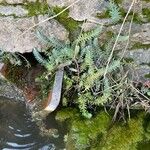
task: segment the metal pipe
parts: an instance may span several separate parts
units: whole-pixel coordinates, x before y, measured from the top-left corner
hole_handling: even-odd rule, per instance
[[[51,112],[55,110],[58,106],[60,102],[61,97],[62,83],[63,81],[64,67],[60,68],[56,73],[54,83],[51,97],[49,97],[48,102],[48,104],[44,110]]]

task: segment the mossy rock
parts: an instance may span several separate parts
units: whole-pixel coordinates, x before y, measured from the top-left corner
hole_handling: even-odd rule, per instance
[[[117,123],[113,125],[111,129],[108,130],[106,134],[104,134],[102,139],[100,140],[99,145],[96,146],[96,148],[92,148],[92,150],[134,150],[134,149],[136,150],[139,142],[141,142],[143,139],[144,132],[143,123],[143,114],[139,114],[138,117],[131,118],[127,123]]]
[[[98,115],[97,115],[91,119],[86,119],[79,115],[81,114],[75,109],[68,108],[58,112],[56,116],[56,119],[62,121],[67,120],[69,121],[68,124],[69,131],[67,135],[66,136],[66,149],[69,150],[75,150],[73,149],[81,150],[79,149],[83,150],[90,147],[91,145],[96,143],[97,142],[97,138],[101,138],[101,135],[105,133],[106,132],[108,127],[110,124],[111,120],[109,116],[104,112],[103,111],[98,113]]]
[[[109,116],[106,112],[102,111],[100,111],[97,115],[90,119],[86,119],[81,116],[80,115],[77,109],[69,108],[65,108],[67,109],[63,109],[57,113],[56,118],[58,120],[62,121],[67,120],[68,126],[68,133],[65,137],[66,145],[66,149],[69,150],[87,150],[85,149],[94,150],[135,150],[139,147],[138,143],[143,141],[145,136],[144,136],[147,131],[148,130],[144,130],[144,128],[143,123],[145,118],[145,114],[140,112],[133,115],[131,115],[131,119],[126,122],[118,122],[114,124],[112,124],[111,120],[111,116]]]

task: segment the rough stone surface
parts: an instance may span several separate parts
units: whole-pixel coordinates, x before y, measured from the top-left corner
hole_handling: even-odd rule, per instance
[[[150,62],[150,49],[147,50],[141,49],[136,50],[138,49],[134,50],[131,50],[126,52],[125,56],[129,58],[132,58],[136,64],[140,65],[141,64],[149,64]]]
[[[134,3],[134,7],[132,7],[131,11],[133,11],[137,13],[141,13],[142,11],[142,2],[143,1],[139,0],[138,1]],[[123,8],[126,12],[128,11],[131,5],[132,1],[130,0],[122,0],[122,2],[119,6]]]
[[[104,11],[105,10],[108,3],[106,2],[102,2],[101,4],[99,0],[82,0],[80,1],[74,5],[69,9],[70,13],[69,11],[69,16],[76,20],[81,21],[85,20],[86,19],[88,20],[92,18],[90,17],[94,17],[98,14],[96,13],[100,13]]]
[[[20,4],[24,2],[24,0],[4,0],[9,4]]]
[[[15,6],[17,7],[13,6],[4,6],[0,5],[0,14],[3,15],[7,16],[10,15],[14,15],[20,17],[26,16],[28,13],[28,11],[22,7],[20,6]]]
[[[142,24],[140,27],[139,31],[137,33],[133,34],[133,36],[132,41],[141,42],[144,44],[150,44],[150,23],[145,23],[147,24]]]
[[[126,52],[125,54],[125,58],[129,58],[133,59],[134,63],[134,64],[129,70],[133,80],[136,81],[145,81],[150,79],[147,78],[146,80],[145,76],[146,74],[150,74],[150,66],[148,65],[150,62],[150,49],[145,50],[143,49],[137,49],[135,50],[131,50]]]
[[[130,46],[131,48],[134,43],[139,42],[143,44],[150,44],[150,23],[141,24],[133,23],[132,25],[130,38],[130,42],[131,46]],[[109,30],[117,34],[118,34],[119,30],[120,30],[121,24],[117,24],[119,25],[112,26],[107,30]],[[123,35],[128,35],[129,31],[130,24],[128,21],[124,26],[122,32]]]
[[[96,17],[97,15],[97,13],[101,13],[106,10],[108,3],[109,2],[97,0],[81,0],[76,3],[75,2],[78,0],[47,0],[47,4],[48,3],[50,7],[56,7],[54,6],[62,7],[66,7],[73,3],[75,3],[72,7],[69,8],[69,16],[75,20],[78,21],[82,21],[87,20],[87,21],[83,26],[84,31],[87,31],[92,29],[98,25],[101,24],[108,24],[110,20],[108,19],[100,19]]]
[[[110,19],[107,19],[103,18],[105,19],[100,19],[93,17],[92,16],[89,20],[82,24],[84,25],[82,27],[84,31],[89,31],[99,26],[104,25],[109,25],[107,24],[111,23]]]
[[[4,50],[4,51],[17,52],[23,53],[26,52],[31,52],[34,47],[43,48],[47,47],[46,46],[41,44],[35,35],[35,30],[31,30],[22,35],[22,33],[35,24],[34,19],[32,18],[23,18],[5,17],[1,17],[0,20],[0,48]],[[40,25],[43,29],[42,29],[47,35],[52,36],[52,35],[55,36],[61,40],[66,40],[68,36],[68,35],[67,31],[56,21],[52,20],[50,22],[48,21]],[[38,16],[39,17],[36,19],[41,21],[47,18],[47,16]]]
[[[47,2],[49,5],[50,6],[55,7],[56,6],[60,7],[64,7],[69,5],[75,1],[76,0],[47,0]]]
[[[109,2],[104,1],[100,2],[100,0],[80,0],[80,1],[76,3],[71,7],[69,9],[69,16],[75,20],[79,21],[88,20],[90,23],[91,28],[89,28],[89,23],[88,26],[87,30],[85,26],[85,31],[91,29],[98,24],[100,24],[104,22],[107,22],[108,20],[107,21],[104,19],[105,20],[99,19],[96,17],[97,13],[101,13],[105,10],[106,10],[108,3]],[[71,4],[77,1],[77,0],[47,0],[47,4],[48,3],[50,7],[58,6],[59,7],[66,7]]]
[[[140,65],[142,66],[132,67],[130,68],[129,71],[131,78],[133,81],[142,82],[149,81],[150,79],[149,78],[145,78],[145,75],[150,74],[150,67],[146,65]]]
[[[150,8],[150,2],[147,1],[147,2],[143,0],[138,0],[134,3],[134,7],[132,7],[131,11],[134,11],[136,13],[142,13],[142,9],[145,8]],[[129,9],[131,5],[132,1],[130,0],[123,0],[121,1],[123,2],[118,5],[122,8],[127,12]]]
[[[44,31],[44,33],[48,36],[54,36],[58,38],[58,39],[63,41],[67,40],[68,36],[69,33],[67,31],[62,25],[55,20],[52,20],[48,21],[40,25],[40,27],[42,27]],[[41,15],[39,16],[38,17],[39,22],[44,20],[48,18],[48,15],[43,16]]]

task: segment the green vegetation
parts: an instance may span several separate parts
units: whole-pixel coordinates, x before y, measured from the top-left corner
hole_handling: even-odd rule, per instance
[[[133,118],[130,120],[129,120],[127,124],[117,124],[112,127],[107,134],[104,135],[101,141],[99,147],[100,145],[99,149],[104,150],[132,150],[136,150],[138,142],[142,141],[143,139],[144,132],[143,125],[143,115],[141,118],[140,114],[138,118]],[[95,150],[97,149],[98,150],[98,146]]]
[[[29,16],[33,16],[45,14],[49,14],[51,12],[49,7],[48,4],[44,3],[45,2],[42,3],[38,1],[36,2],[29,2],[25,5],[24,6],[28,11],[29,13],[28,14]]]
[[[138,113],[133,117],[130,113],[130,108],[139,108],[140,103],[146,110],[149,105],[150,90],[149,85],[135,85],[128,77],[127,67],[134,60],[131,58],[120,59],[116,50],[110,59],[110,57],[117,35],[110,31],[103,31],[102,26],[99,26],[93,30],[88,32],[83,32],[77,37],[73,35],[75,30],[79,29],[80,22],[75,21],[69,17],[68,11],[66,11],[55,18],[74,36],[73,40],[71,37],[68,41],[61,41],[53,37],[48,37],[44,35],[42,29],[39,28],[36,33],[40,41],[47,45],[48,49],[44,51],[34,47],[33,52],[34,56],[39,63],[47,69],[42,76],[36,78],[36,82],[41,85],[41,90],[42,98],[47,96],[53,83],[55,73],[59,68],[64,68],[64,77],[62,97],[62,105],[67,108],[58,111],[55,119],[61,123],[65,122],[68,126],[68,134],[65,135],[66,149],[70,150],[134,150],[138,149],[139,143],[145,140],[148,142],[150,141],[150,121],[144,122],[145,115],[142,113]],[[110,18],[112,25],[120,22],[125,14],[124,10],[120,9],[116,4],[123,2],[120,0],[116,0],[115,2],[111,1],[107,11],[102,14],[97,14],[97,17],[102,18]],[[52,13],[56,14],[60,12],[65,8],[54,7],[53,12],[49,10],[48,4],[38,2],[34,3],[27,3],[26,7],[29,11],[29,16]],[[22,63],[20,59],[22,56],[18,54],[13,54],[1,51],[0,54],[0,60],[5,62],[9,61],[15,65],[21,65]],[[124,122],[120,121],[113,124],[111,115],[99,109],[103,106],[115,109],[113,121],[119,118],[121,116],[124,120],[128,114],[129,119]],[[8,75],[14,81],[19,83],[17,84],[24,83],[21,77],[22,70],[17,74],[16,67],[12,67]],[[150,48],[150,44],[142,44],[139,42],[133,45],[132,49],[146,49]],[[130,38],[126,35],[120,35],[117,42],[126,42]],[[139,14],[135,14],[134,21],[139,23],[143,22],[139,16]],[[149,14],[149,10],[143,8],[143,14],[147,16]],[[130,20],[133,12],[131,12],[128,19]],[[149,73],[144,77],[150,78]],[[23,60],[29,65],[27,59]],[[135,107],[137,103],[139,107]],[[17,69],[19,72],[19,67]]]
[[[55,19],[61,23],[70,33],[76,31],[80,24],[80,22],[76,21],[69,17],[69,11],[67,10],[61,14],[57,17]],[[64,8],[56,7],[51,8],[53,9],[53,12],[57,14],[57,13],[61,12]]]
[[[133,112],[132,110],[132,115],[130,119],[125,122],[117,122],[113,124],[112,125],[111,119],[111,115],[109,115],[105,112],[103,111],[99,111],[96,116],[89,120],[81,117],[77,110],[69,109],[65,109],[65,108],[57,112],[56,116],[57,120],[64,121],[66,121],[68,125],[68,132],[65,136],[66,148],[68,150],[87,150],[85,149],[94,150],[137,150],[140,145],[143,141],[150,141],[150,129],[149,114],[145,115],[144,113],[140,112]]]
[[[92,31],[80,34],[74,41],[70,40],[66,41],[61,41],[53,37],[48,37],[43,34],[42,30],[37,30],[37,36],[39,40],[46,44],[49,50],[44,51],[46,57],[43,57],[40,53],[41,50],[34,48],[33,53],[38,62],[42,65],[47,69],[47,75],[52,82],[52,77],[59,68],[64,67],[65,71],[64,81],[63,104],[66,106],[71,103],[75,104],[79,109],[83,116],[87,118],[91,118],[93,114],[93,109],[98,106],[102,106],[106,104],[110,105],[115,99],[116,105],[121,103],[121,107],[129,107],[130,101],[133,97],[140,101],[139,93],[137,91],[135,92],[134,86],[127,77],[125,69],[129,63],[128,63],[122,59],[121,61],[117,54],[112,55],[108,65],[107,65],[110,56],[111,51],[117,36],[110,32],[106,32],[106,36],[103,42],[99,42],[100,37],[104,35],[104,33],[102,30],[102,25],[93,30]],[[110,2],[109,11],[111,18],[113,24],[119,21],[121,17],[118,6],[114,2]],[[124,42],[128,40],[128,36],[123,35],[118,37],[118,42]],[[60,11],[57,7],[56,10],[58,9],[60,13]],[[108,67],[106,71],[106,66]]]
[[[122,64],[115,55],[113,58],[108,68],[107,72],[107,76],[104,78],[106,63],[108,59],[111,48],[116,37],[111,37],[104,45],[100,46],[98,42],[98,37],[103,28],[99,27],[94,30],[90,32],[81,34],[76,40],[72,42],[68,42],[64,43],[53,37],[49,38],[42,34],[41,31],[37,31],[37,35],[41,41],[45,42],[48,45],[53,49],[49,52],[45,52],[47,59],[43,58],[38,51],[37,47],[33,51],[33,53],[38,62],[47,68],[49,75],[52,75],[58,68],[63,67],[67,68],[71,75],[71,79],[67,73],[65,77],[66,82],[69,81],[69,86],[65,87],[66,93],[71,87],[77,90],[71,92],[77,92],[77,100],[73,100],[79,107],[81,112],[85,117],[90,118],[92,114],[87,111],[88,106],[96,105],[97,106],[102,105],[109,100],[111,101],[114,97],[113,91],[116,89],[111,87],[114,83],[113,80],[117,80],[121,77],[113,76]],[[125,36],[121,36],[119,41],[124,41],[128,38]],[[67,98],[69,96],[65,95],[63,96]],[[70,98],[66,101],[69,103]]]
[[[69,109],[62,109],[61,111],[57,113],[56,118],[56,119],[62,121],[64,120],[68,121],[69,127],[69,132],[67,136],[66,134],[66,146],[68,150],[71,148],[72,148],[72,150],[76,149],[79,150],[83,150],[90,147],[94,144],[98,142],[96,138],[101,139],[102,134],[104,134],[107,130],[108,127],[110,123],[110,116],[104,112],[101,112],[90,120],[86,119],[81,117],[79,113],[75,110],[70,111]],[[65,117],[66,119],[63,118]],[[70,114],[71,112],[71,116]]]
[[[142,13],[144,16],[145,17],[149,20],[147,21],[150,22],[150,9],[148,8],[143,8],[142,11]]]
[[[113,2],[115,1],[110,1],[110,2],[106,11],[102,13],[97,13],[97,16],[95,16],[101,19],[106,18],[104,19],[109,18],[110,18],[110,20],[112,24],[116,23],[120,21],[122,17],[122,12],[120,11],[121,9],[116,5],[117,4]]]
[[[61,122],[67,121],[69,119],[73,119],[75,117],[79,117],[79,114],[77,109],[73,109],[69,107],[64,109],[63,109],[57,112],[57,114],[55,118],[57,120]]]
[[[28,68],[30,65],[26,58],[22,55],[21,54],[16,52],[17,53],[6,52],[0,49],[0,62],[10,63],[15,66],[19,66],[23,64],[24,61],[26,65]]]
[[[130,50],[141,49],[149,50],[148,49],[150,48],[150,44],[143,44],[139,42],[138,42],[134,44]]]
[[[146,78],[150,78],[150,74],[146,74],[145,76]]]

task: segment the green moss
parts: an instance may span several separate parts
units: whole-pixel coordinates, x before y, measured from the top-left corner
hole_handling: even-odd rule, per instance
[[[29,11],[29,15],[28,13],[29,16],[33,16],[41,14],[48,14],[50,11],[48,4],[44,3],[45,2],[41,3],[37,1],[38,2],[33,3],[35,2],[31,2],[27,3],[24,7]]]
[[[136,13],[134,15],[133,22],[140,24],[144,23],[142,19],[139,15],[140,14]],[[131,16],[132,18],[132,15],[128,15]]]
[[[66,150],[87,150],[85,149],[92,150],[137,150],[138,144],[139,142],[143,142],[145,135],[144,137],[145,132],[148,132],[147,136],[149,136],[149,124],[146,123],[146,130],[144,130],[144,125],[143,127],[145,116],[146,115],[142,112],[135,113],[137,114],[132,113],[131,117],[132,118],[125,123],[123,122],[119,122],[112,125],[111,122],[111,117],[103,111],[100,111],[96,116],[91,119],[86,119],[81,117],[77,111],[75,112],[74,112],[71,108],[60,111],[58,116],[63,115],[63,119],[60,120],[66,120],[66,117],[69,121],[69,133],[65,136],[66,144]]]
[[[101,13],[97,13],[96,17],[100,18],[98,19],[110,18],[109,11],[107,9],[106,11]]]
[[[150,9],[148,8],[143,8],[142,10],[142,14],[147,18],[148,22],[150,22]]]
[[[143,115],[139,115],[138,118],[133,118],[130,120],[129,120],[127,124],[117,124],[113,125],[113,127],[105,134],[100,142],[100,145],[95,148],[95,150],[136,150],[137,148],[136,149],[138,142],[139,142],[143,140],[144,129],[143,128]]]
[[[69,11],[67,10],[61,14],[57,17],[55,19],[61,23],[70,33],[77,29],[80,24],[80,22],[78,22],[69,17]],[[54,13],[56,13],[56,14],[62,11],[64,8],[56,7],[53,8]]]
[[[62,110],[58,111],[56,116],[55,119],[61,122],[66,121],[68,119],[73,119],[73,116],[74,118],[77,114],[77,116],[80,114],[78,114],[76,109],[68,108],[64,108],[66,109],[60,109]]]
[[[149,0],[142,0],[146,2],[150,2]]]
[[[104,134],[106,132],[109,125],[111,121],[110,122],[110,118],[105,112],[101,112],[93,118],[89,120],[90,119],[85,119],[79,116],[77,117],[72,118],[71,122],[70,131],[69,129],[68,139],[66,145],[67,149],[70,150],[70,148],[69,144],[72,143],[71,145],[75,145],[73,147],[78,150],[83,150],[91,147],[91,145],[95,145],[97,142],[97,138],[100,139],[102,134]]]
[[[115,0],[113,1],[117,4],[121,4],[122,2],[122,0]]]
[[[143,77],[148,78],[150,79],[150,73],[148,74],[147,74]]]
[[[134,59],[132,58],[124,58],[124,60],[128,63],[130,63],[134,61]]]
[[[143,44],[139,42],[138,42],[134,44],[130,50],[139,49],[143,49],[148,50],[150,48],[150,44]]]

